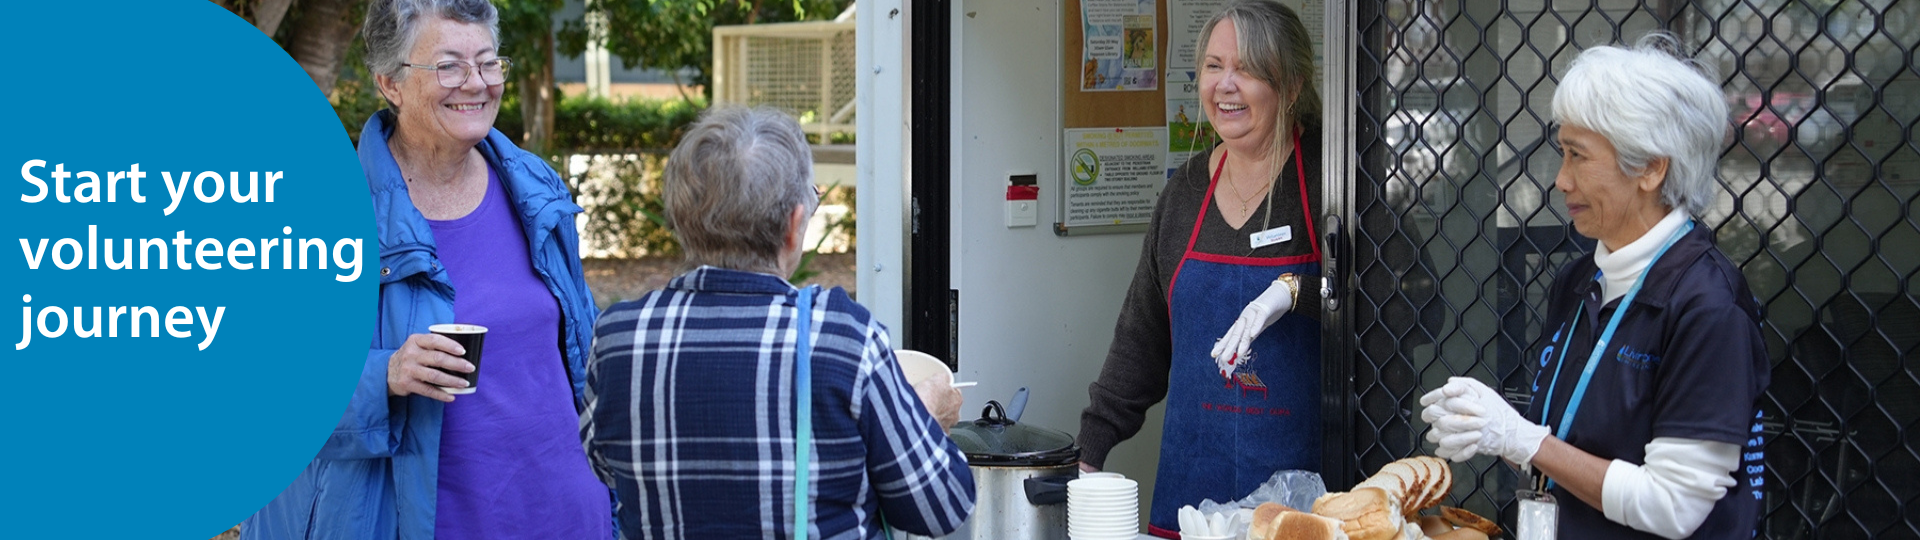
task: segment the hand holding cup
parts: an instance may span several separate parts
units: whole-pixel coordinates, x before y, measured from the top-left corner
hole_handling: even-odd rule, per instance
[[[471,373],[475,367],[459,356],[467,352],[460,344],[449,338],[435,334],[411,334],[403,345],[390,357],[387,376],[388,391],[391,396],[419,395],[444,402],[451,402],[455,397],[441,388],[459,388],[468,386],[465,380],[448,372]]]

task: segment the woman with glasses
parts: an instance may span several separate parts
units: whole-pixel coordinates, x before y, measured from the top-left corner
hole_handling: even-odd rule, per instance
[[[378,222],[382,268],[376,330],[352,404],[317,456],[287,490],[241,526],[245,538],[452,539],[489,538],[611,539],[611,492],[592,474],[578,433],[586,359],[596,312],[581,272],[574,216],[579,212],[561,178],[541,158],[519,149],[493,126],[510,61],[497,55],[497,10],[488,0],[376,0],[369,6],[364,26],[367,63],[389,108],[368,119],[358,144]],[[474,371],[458,343],[429,331],[429,325],[454,322],[485,326],[482,384],[469,385],[460,375]]]

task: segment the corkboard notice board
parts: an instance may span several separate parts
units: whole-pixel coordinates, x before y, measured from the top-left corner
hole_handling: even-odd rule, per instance
[[[1160,84],[1153,90],[1129,91],[1082,91],[1083,24],[1080,0],[1061,0],[1062,18],[1061,76],[1063,128],[1143,127],[1166,126],[1164,65],[1168,42],[1168,22],[1166,18],[1166,0],[1156,0],[1155,11],[1156,63],[1161,71]]]

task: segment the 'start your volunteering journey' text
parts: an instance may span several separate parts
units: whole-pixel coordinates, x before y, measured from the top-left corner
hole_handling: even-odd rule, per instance
[[[276,227],[240,222],[228,226],[245,230],[235,238],[218,238],[174,228],[170,234],[156,234],[151,226],[103,227],[97,224],[72,225],[71,236],[56,238],[19,238],[24,268],[38,272],[97,271],[112,273],[126,271],[170,272],[235,271],[323,271],[341,283],[356,281],[362,274],[362,239],[299,238],[290,224]],[[162,218],[174,215],[186,201],[214,204],[274,204],[277,183],[287,180],[282,171],[159,171],[161,186],[142,185],[150,176],[135,163],[120,171],[71,171],[63,164],[33,158],[21,165],[21,201],[30,204],[144,204],[150,192],[168,204],[158,212]],[[21,336],[14,349],[26,349],[38,339],[165,338],[184,340],[203,351],[214,344],[226,312],[226,306],[69,306],[54,294],[43,293],[37,299],[33,293],[21,295]],[[111,289],[112,279],[101,279],[98,286]]]

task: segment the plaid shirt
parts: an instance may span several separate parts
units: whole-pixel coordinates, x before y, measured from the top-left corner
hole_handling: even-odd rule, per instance
[[[666,288],[610,308],[599,320],[587,378],[588,409],[582,416],[582,436],[595,470],[619,495],[617,515],[622,538],[882,538],[877,517],[884,511],[887,526],[937,537],[955,530],[973,511],[974,483],[964,457],[922,405],[898,368],[883,327],[839,288],[817,295],[812,312],[813,442],[811,528],[804,536],[791,532],[794,491],[795,320],[798,289],[772,275],[702,267],[672,279]]]

